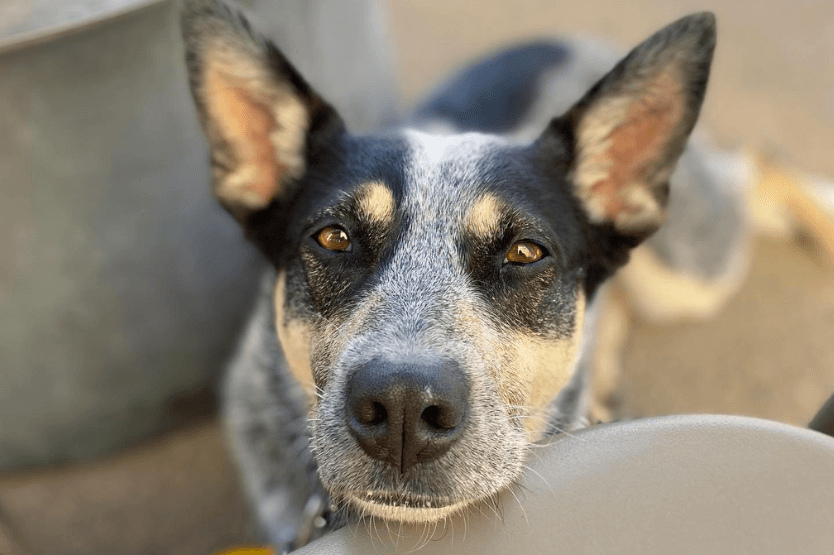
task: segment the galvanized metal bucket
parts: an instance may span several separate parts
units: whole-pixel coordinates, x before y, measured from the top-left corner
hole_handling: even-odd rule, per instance
[[[209,191],[206,146],[199,131],[186,82],[175,2],[163,0],[4,0],[0,9],[0,290],[0,469],[98,455],[161,429],[176,420],[179,399],[212,388],[245,317],[262,261],[244,242],[240,231],[213,201]],[[380,9],[372,0],[325,1],[282,0],[249,3],[257,25],[267,31],[354,128],[370,127],[393,115],[395,104],[393,72]]]

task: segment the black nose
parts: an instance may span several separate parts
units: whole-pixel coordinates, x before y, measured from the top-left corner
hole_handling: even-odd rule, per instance
[[[346,413],[348,428],[368,455],[376,459],[390,463],[404,472],[416,463],[426,462],[441,457],[461,435],[467,422],[469,389],[464,375],[457,364],[447,362],[426,364],[389,364],[376,359],[359,367],[350,379],[347,392]]]

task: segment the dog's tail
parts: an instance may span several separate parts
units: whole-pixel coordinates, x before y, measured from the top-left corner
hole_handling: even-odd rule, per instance
[[[773,156],[760,153],[750,154],[754,176],[753,186],[749,188],[751,215],[757,231],[765,234],[785,237],[799,233],[811,237],[812,247],[823,262],[834,267],[834,183],[826,183],[809,178],[778,163]],[[830,192],[831,202],[827,204],[823,195]]]

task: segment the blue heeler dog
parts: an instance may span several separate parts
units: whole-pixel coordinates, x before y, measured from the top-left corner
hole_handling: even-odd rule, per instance
[[[487,88],[488,106],[479,114],[479,98],[447,87],[417,114],[414,126],[359,137],[348,132],[339,116],[271,43],[257,34],[240,14],[215,0],[187,1],[182,21],[193,96],[210,146],[215,195],[274,266],[229,372],[224,412],[246,487],[268,539],[282,550],[310,538],[310,521],[325,529],[364,515],[406,522],[436,522],[493,496],[519,479],[533,441],[576,425],[583,419],[583,376],[577,365],[586,306],[605,279],[628,260],[630,250],[656,231],[665,218],[670,178],[698,116],[707,83],[715,40],[715,21],[709,12],[686,17],[657,32],[625,57],[563,114],[551,114],[531,143],[507,136],[529,103],[531,81],[524,76],[558,66],[570,54],[563,45],[531,45],[489,66],[494,86]],[[483,132],[428,134],[439,127],[476,129]],[[507,79],[493,76],[502,67]]]

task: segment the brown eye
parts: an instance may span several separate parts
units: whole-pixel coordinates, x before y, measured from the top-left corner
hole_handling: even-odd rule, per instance
[[[512,245],[506,254],[506,262],[517,264],[530,264],[538,261],[543,258],[545,254],[544,249],[535,243],[528,241],[521,241]]]
[[[336,226],[328,226],[321,230],[316,236],[316,241],[324,248],[333,251],[347,251],[351,246],[351,242],[345,230]]]

